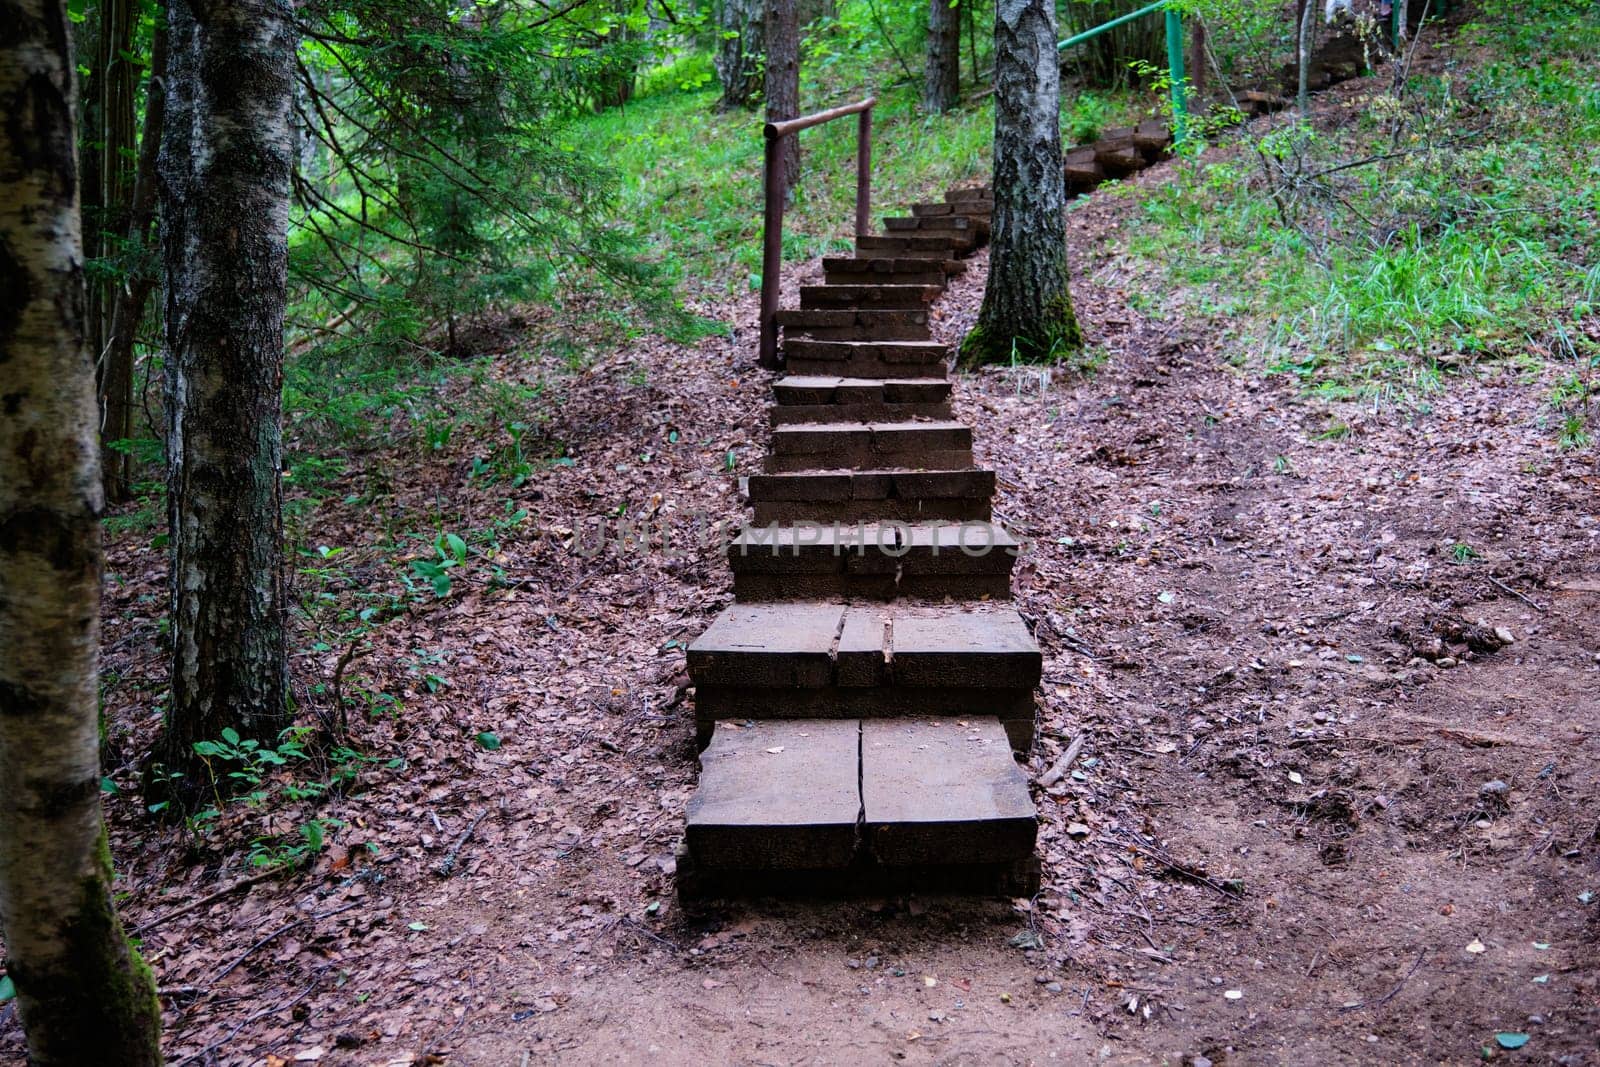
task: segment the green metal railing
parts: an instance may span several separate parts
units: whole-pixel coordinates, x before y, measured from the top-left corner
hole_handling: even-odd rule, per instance
[[[1173,114],[1173,135],[1175,142],[1181,143],[1186,138],[1186,81],[1181,14],[1170,7],[1168,0],[1157,0],[1144,7],[1116,18],[1059,42],[1058,52],[1074,47],[1117,27],[1152,14],[1163,11],[1165,18],[1166,40]]]

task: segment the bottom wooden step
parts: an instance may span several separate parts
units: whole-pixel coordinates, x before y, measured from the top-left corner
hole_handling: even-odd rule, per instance
[[[687,896],[719,891],[770,892],[784,883],[807,892],[878,890],[897,879],[903,888],[976,892],[1015,891],[1031,869],[1037,822],[1026,779],[1015,762],[1002,724],[990,715],[893,720],[776,720],[720,723],[703,757],[700,783],[688,806],[679,887]],[[784,874],[782,881],[763,886],[761,875]]]

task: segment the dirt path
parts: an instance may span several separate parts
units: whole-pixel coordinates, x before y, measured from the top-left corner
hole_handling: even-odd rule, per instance
[[[1108,358],[1088,379],[1005,372],[960,380],[957,401],[1002,480],[997,514],[1034,540],[1017,571],[1017,597],[1047,655],[1035,775],[1083,735],[1076,772],[1040,796],[1045,889],[1034,901],[738,902],[683,911],[671,894],[672,852],[695,767],[681,650],[729,596],[727,569],[708,537],[686,555],[572,552],[583,516],[652,517],[677,535],[740,515],[728,469],[748,470],[765,440],[748,301],[737,339],[635,350],[571,379],[507,358],[506,378],[547,387],[552,418],[537,433],[571,457],[513,490],[463,478],[484,442],[461,435],[439,455],[362,456],[307,522],[356,561],[334,590],[394,588],[394,570],[372,563],[387,529],[493,526],[510,498],[530,516],[500,530],[496,559],[511,587],[464,573],[455,592],[384,627],[346,681],[392,700],[355,724],[357,745],[376,760],[361,789],[321,809],[344,822],[327,857],[299,881],[264,883],[169,922],[143,937],[166,997],[171,1062],[247,1064],[910,1063],[1466,1063],[1504,1031],[1530,1035],[1513,1061],[1596,1063],[1599,746],[1600,557],[1592,454],[1556,452],[1544,420],[1549,380],[1491,366],[1410,407],[1311,403],[1228,348],[1216,324],[1140,317],[1126,290],[1155,287],[1117,253],[1128,202],[1107,196],[1073,213],[1080,314]],[[158,722],[161,553],[133,534],[112,545],[107,609],[109,746],[131,761]],[[240,849],[262,817],[230,814],[203,840],[153,833],[131,797],[110,802],[126,912],[136,925],[241,877]],[[954,338],[976,310],[982,261],[940,303],[940,330]],[[1478,623],[1477,652],[1433,646],[1431,624]],[[331,678],[340,650],[307,648],[295,665],[301,678]],[[6,1021],[0,1055],[19,1056],[16,1022]],[[504,743],[492,752],[472,740],[488,729]]]

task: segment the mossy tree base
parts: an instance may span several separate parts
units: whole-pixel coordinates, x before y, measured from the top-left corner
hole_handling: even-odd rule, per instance
[[[1021,329],[1009,329],[980,320],[962,341],[957,354],[957,366],[964,370],[972,370],[985,365],[1020,363],[1053,364],[1082,350],[1083,338],[1070,300],[1057,300],[1041,321],[1031,323]]]

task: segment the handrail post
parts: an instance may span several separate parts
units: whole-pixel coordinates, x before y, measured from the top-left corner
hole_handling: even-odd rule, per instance
[[[783,216],[785,195],[781,154],[782,134],[765,137],[764,170],[764,215],[759,364],[765,369],[774,370],[779,368],[776,315],[780,296]]]
[[[874,96],[861,101],[778,122],[767,122],[762,129],[765,142],[764,169],[764,213],[759,362],[763,368],[774,370],[781,368],[777,339],[777,314],[781,288],[783,212],[788,191],[785,184],[780,151],[784,138],[797,135],[801,130],[852,114],[858,114],[856,227],[858,235],[868,232],[871,206],[870,175],[870,111],[877,101]]]
[[[871,195],[871,106],[859,112],[857,146],[857,183],[855,233],[858,237],[870,233]]]
[[[1168,6],[1165,11],[1166,39],[1173,110],[1173,133],[1175,143],[1181,145],[1187,138],[1187,108],[1181,15]]]

